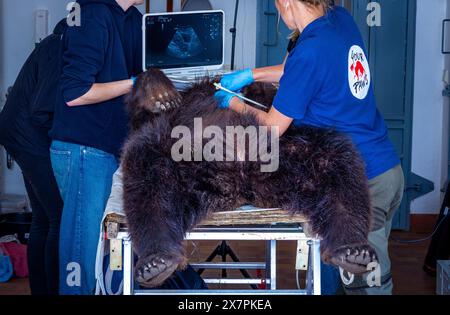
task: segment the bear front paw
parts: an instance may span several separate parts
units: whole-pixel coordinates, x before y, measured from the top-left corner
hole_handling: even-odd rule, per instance
[[[366,244],[355,244],[351,245],[346,245],[333,250],[328,260],[333,264],[343,269],[348,272],[355,274],[362,274],[368,271],[367,266],[371,263],[377,262],[378,261],[376,252],[370,245]]]
[[[142,286],[146,288],[154,288],[159,286],[163,284],[177,269],[182,263],[183,259],[178,259],[165,256],[161,255],[151,255],[144,258],[140,258],[137,263],[135,270],[136,281]]]

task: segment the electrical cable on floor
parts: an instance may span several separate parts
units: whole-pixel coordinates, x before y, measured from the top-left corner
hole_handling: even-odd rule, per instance
[[[421,239],[411,240],[403,240],[390,237],[390,239],[398,243],[405,244],[411,244],[420,243],[426,241],[430,239],[436,234],[440,227],[443,222],[444,222],[448,215],[449,211],[447,209],[447,212],[439,222],[436,227],[432,234],[427,237]]]

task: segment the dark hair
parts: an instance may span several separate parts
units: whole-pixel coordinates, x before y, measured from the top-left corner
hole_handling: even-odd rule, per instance
[[[173,84],[161,70],[155,68],[151,68],[139,75],[133,88],[126,98],[127,107],[130,118],[130,123],[132,131],[136,131],[144,124],[160,113],[177,108],[181,103],[181,96]]]

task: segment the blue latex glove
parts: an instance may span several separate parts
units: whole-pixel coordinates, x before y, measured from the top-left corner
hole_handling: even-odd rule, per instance
[[[233,97],[235,97],[234,95],[224,91],[221,90],[216,93],[215,94],[215,99],[216,99],[218,103],[218,107],[224,109],[228,109],[230,105],[230,103]]]
[[[137,77],[133,76],[130,78],[132,81],[134,87],[136,85]]]
[[[253,71],[250,69],[247,69],[239,71],[233,73],[227,74],[222,77],[221,83],[222,87],[226,88],[234,92],[238,92],[239,91],[243,88],[253,83],[254,83]]]

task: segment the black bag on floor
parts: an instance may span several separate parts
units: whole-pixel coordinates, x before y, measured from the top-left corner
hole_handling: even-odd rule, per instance
[[[443,203],[441,209],[439,217],[435,227],[437,230],[431,241],[425,260],[424,266],[423,267],[424,271],[433,276],[437,275],[436,274],[436,268],[438,260],[448,260],[450,257],[450,201],[450,185],[448,185]]]
[[[189,265],[185,270],[175,272],[173,276],[168,279],[162,286],[155,290],[207,290],[208,288],[205,282],[195,270]]]

